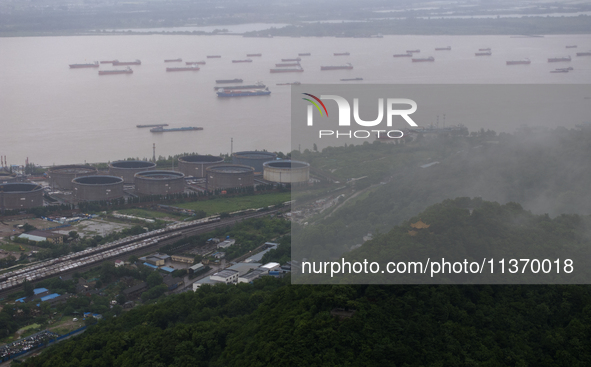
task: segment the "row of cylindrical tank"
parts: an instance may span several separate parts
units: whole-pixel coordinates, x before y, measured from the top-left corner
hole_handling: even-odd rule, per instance
[[[21,284],[25,279],[30,281],[37,280],[82,266],[88,265],[101,260],[133,251],[142,248],[151,246],[161,241],[182,235],[179,231],[180,230],[212,223],[219,222],[221,217],[210,217],[192,221],[177,223],[162,229],[152,231],[111,242],[94,248],[90,248],[55,259],[43,261],[30,266],[5,273],[0,275],[0,290],[7,289]]]
[[[264,180],[279,183],[300,183],[307,182],[309,178],[309,165],[304,162],[276,160],[276,154],[263,151],[236,152],[232,156],[232,164],[224,164],[223,157],[200,155],[190,155],[179,158],[178,171],[156,170],[156,163],[136,160],[117,161],[109,164],[109,175],[99,175],[97,168],[87,165],[69,165],[52,167],[47,171],[52,188],[72,191],[74,199],[78,201],[96,201],[116,199],[124,196],[124,184],[135,184],[135,191],[140,195],[164,195],[185,192],[185,177],[205,178],[207,190],[213,190],[254,186],[254,174],[263,172]],[[0,202],[6,209],[24,209],[42,205],[42,190],[39,185],[18,187],[14,186],[5,188],[4,202]],[[0,193],[4,184],[0,183]]]

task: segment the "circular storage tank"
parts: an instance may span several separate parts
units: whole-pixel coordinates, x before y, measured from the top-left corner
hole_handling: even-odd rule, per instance
[[[180,172],[160,170],[154,170],[152,171],[148,171],[137,173],[135,176],[135,185],[136,193],[144,195],[164,195],[184,192],[185,184],[185,175]]]
[[[262,151],[245,151],[241,152],[237,152],[232,155],[232,163],[237,164],[253,167],[255,172],[263,173],[263,164],[266,162],[275,160],[277,156],[275,153],[268,152]]]
[[[92,201],[109,200],[123,197],[124,194],[123,189],[124,181],[122,178],[114,176],[95,175],[91,176],[79,177],[72,180],[73,186],[73,194],[75,199],[79,201]]]
[[[52,187],[57,189],[72,190],[73,188],[72,180],[77,177],[94,175],[98,174],[98,170],[92,166],[82,165],[64,165],[60,166],[56,166],[52,167],[48,170],[48,174],[50,179],[50,184]]]
[[[207,179],[207,189],[211,190],[254,186],[254,169],[251,167],[243,165],[229,164],[222,164],[215,166],[209,167],[206,169]]]
[[[281,160],[277,161],[269,162],[264,163],[264,171],[263,178],[268,181],[279,183],[291,183],[289,184],[307,183],[309,179],[310,165],[306,162],[286,160]]]
[[[0,208],[11,209],[24,209],[43,206],[43,190],[42,186],[32,183],[7,183],[5,184],[0,184]]]
[[[109,175],[119,177],[123,179],[125,184],[132,184],[135,182],[134,179],[135,174],[141,172],[156,169],[156,164],[152,162],[145,161],[129,160],[124,161],[120,161],[112,162],[109,166]]]
[[[16,174],[2,171],[1,173],[0,171],[0,184],[7,183],[16,182]]]
[[[224,160],[222,157],[217,156],[195,155],[189,155],[178,158],[178,170],[186,176],[192,176],[197,178],[201,178],[206,177],[206,168],[215,165],[222,164]]]

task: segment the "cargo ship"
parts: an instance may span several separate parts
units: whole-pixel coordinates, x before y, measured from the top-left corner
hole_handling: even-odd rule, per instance
[[[301,61],[301,58],[297,57],[299,58],[283,59],[280,60],[283,62],[290,62],[297,61],[297,62]]]
[[[436,51],[451,50],[451,46],[446,46],[448,47],[443,47],[435,48],[435,52]]]
[[[566,48],[577,48],[577,45],[567,45]]]
[[[230,86],[218,87],[214,87],[214,90],[218,90],[223,89],[231,90],[250,89],[265,89],[266,87],[263,83],[259,82],[259,83],[252,85],[242,85]]]
[[[274,65],[277,67],[284,67],[295,66],[299,66],[301,65],[297,62],[293,63],[279,63]]]
[[[562,57],[548,58],[548,62],[569,62],[571,61],[571,57],[569,56],[567,57]]]
[[[299,53],[298,56],[311,56],[311,53]]]
[[[236,97],[257,96],[261,96],[270,95],[271,93],[268,89],[260,90],[238,90],[222,89],[217,92],[218,97]]]
[[[403,54],[394,54],[393,57],[412,57],[412,54],[410,53],[407,53]]]
[[[221,58],[221,56],[219,55],[209,55],[205,57],[209,58]]]
[[[196,61],[192,62],[186,62],[186,65],[204,65],[207,63],[204,61]]]
[[[203,128],[201,127],[190,127],[170,128],[165,128],[161,126],[159,126],[151,129],[150,128],[150,132],[158,133],[161,132],[165,132],[182,131],[186,131],[203,130]]]
[[[489,51],[487,52],[477,52],[476,51],[475,56],[491,56],[492,54],[493,53]]]
[[[334,56],[348,56],[351,54],[348,52],[345,52],[341,53],[334,53]]]
[[[531,64],[531,62],[530,60],[526,58],[527,59],[518,60],[506,61],[506,65],[518,65],[523,64],[527,65]]]
[[[136,125],[137,128],[146,128],[151,127],[149,128],[156,127],[161,127],[168,126],[168,124],[150,124],[146,125]]]
[[[571,67],[567,67],[569,68],[558,68],[552,71],[549,72],[551,73],[566,73],[574,69]]]
[[[414,50],[409,50],[405,51],[408,53],[420,53],[420,50],[418,49]]]
[[[126,69],[114,70],[101,70],[98,72],[100,76],[101,75],[106,75],[125,74],[132,74],[133,72],[133,70],[131,68],[127,67]]]
[[[200,68],[196,66],[189,66],[185,67],[170,67],[166,68],[167,73],[168,72],[185,71],[196,71],[200,70]]]
[[[220,80],[216,80],[216,83],[220,84],[225,83],[241,83],[244,81],[241,79],[239,79],[235,78],[237,79]]]
[[[300,85],[302,84],[298,81],[294,82],[288,83],[277,83],[276,85],[280,86],[287,85]]]
[[[262,55],[261,53],[258,53],[254,54],[247,54],[247,57],[261,57]]]
[[[587,52],[581,52],[576,54],[576,56],[591,56],[591,51]]]
[[[121,62],[117,60],[115,60],[111,63],[115,66],[133,65],[141,65],[141,61],[139,60],[131,61]]]
[[[270,72],[273,73],[277,73],[296,72],[303,72],[304,70],[304,69],[300,67],[298,68],[276,68],[270,69]]]
[[[232,63],[249,63],[253,61],[250,59],[244,59],[242,60],[232,60]]]
[[[81,64],[70,64],[69,67],[72,68],[98,68],[99,66],[98,60],[93,63]]]
[[[167,59],[163,61],[165,62],[182,62],[182,59],[180,58],[176,58],[178,59]]]
[[[321,71],[324,70],[349,70],[353,69],[353,67],[351,63],[348,63],[344,65],[330,66],[321,66]]]
[[[478,50],[480,51],[491,51],[491,48],[482,48],[480,49]]]
[[[414,58],[413,57],[412,62],[434,62],[434,57],[430,57],[426,58]]]
[[[100,64],[109,64],[109,63],[111,64],[117,60],[109,60],[111,61],[106,60],[104,61],[100,61]]]
[[[364,79],[359,77],[357,78],[351,78],[339,79],[342,81],[361,81]]]

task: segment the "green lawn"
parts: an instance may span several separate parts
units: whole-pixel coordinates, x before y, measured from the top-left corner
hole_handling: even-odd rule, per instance
[[[265,207],[267,206],[285,202],[291,200],[291,193],[289,192],[283,192],[253,195],[238,197],[218,197],[214,199],[179,204],[175,205],[182,208],[196,210],[203,210],[209,215],[225,212],[232,212],[240,210]]]
[[[14,252],[18,252],[20,251],[19,244],[13,243],[2,243],[0,246],[0,248],[5,250],[8,251]],[[26,245],[22,245],[26,252],[27,250],[28,252],[28,248]]]
[[[182,217],[176,214],[166,213],[157,211],[135,208],[130,209],[118,210],[117,212],[121,214],[130,215],[149,219],[153,219],[153,218],[157,219],[169,217],[170,218],[175,218]]]

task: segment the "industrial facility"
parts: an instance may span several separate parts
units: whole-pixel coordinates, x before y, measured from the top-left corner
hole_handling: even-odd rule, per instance
[[[245,151],[233,153],[232,158],[232,163],[236,164],[249,166],[254,168],[254,172],[261,173],[263,172],[263,164],[266,162],[272,161],[276,159],[277,155],[274,153],[263,151]]]
[[[118,177],[122,178],[125,184],[134,184],[135,174],[141,172],[156,169],[156,164],[152,162],[146,161],[129,160],[125,160],[121,161],[112,162],[109,166],[109,175]]]
[[[43,206],[43,188],[39,185],[32,183],[8,183],[4,184],[0,184],[0,209],[25,209]]]
[[[124,195],[123,189],[124,181],[122,178],[114,176],[95,175],[93,176],[89,176],[79,177],[72,180],[73,186],[73,195],[76,200],[81,201],[92,201],[109,200],[123,197]]]
[[[63,165],[52,167],[48,170],[49,182],[52,188],[55,189],[72,190],[73,188],[72,180],[77,177],[94,175],[98,174],[98,170],[92,166],[86,165]]]
[[[299,184],[308,182],[310,175],[310,165],[306,162],[286,160],[280,160],[278,161],[267,162],[263,164],[264,169],[263,178],[268,181],[279,183]]]
[[[140,172],[135,175],[135,185],[136,193],[143,195],[163,195],[183,192],[185,187],[185,175],[181,172],[157,170],[150,171]]]
[[[222,164],[206,168],[207,178],[207,189],[211,190],[233,188],[253,186],[254,184],[254,168],[246,165],[228,164]]]
[[[206,168],[215,165],[222,164],[225,160],[221,157],[217,156],[195,155],[189,155],[178,158],[178,169],[186,176],[190,176],[198,178],[202,178],[206,177]]]
[[[16,179],[16,174],[2,171],[0,171],[0,184],[5,183],[16,182],[17,178]]]

